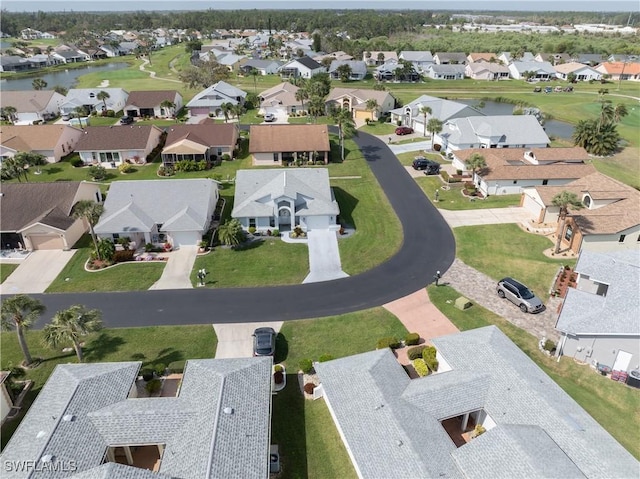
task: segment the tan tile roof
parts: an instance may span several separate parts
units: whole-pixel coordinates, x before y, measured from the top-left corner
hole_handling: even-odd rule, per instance
[[[345,96],[349,96],[356,99],[361,103],[365,103],[368,99],[375,99],[380,106],[390,94],[390,92],[370,89],[363,89],[341,88],[337,87],[332,89],[326,101],[334,100]]]
[[[598,65],[597,69],[600,71],[604,70],[609,74],[620,74],[622,73],[630,75],[636,74],[640,74],[640,63],[609,62],[605,62]]]
[[[327,125],[293,125],[252,125],[250,128],[250,136],[249,153],[277,152],[314,151],[322,152],[330,150],[330,146]]]
[[[467,58],[470,58],[472,62],[476,62],[482,60],[489,62],[492,58],[493,59],[497,60],[497,56],[493,53],[470,53]]]
[[[14,106],[18,112],[31,112],[43,110],[56,92],[52,90],[35,90],[31,91],[2,91],[2,95],[0,95],[0,107]]]
[[[158,127],[146,125],[136,125],[126,126],[90,126],[85,128],[85,133],[76,144],[75,151],[109,151],[131,149],[138,150],[146,147],[152,129],[161,131]]]
[[[172,102],[175,100],[177,91],[173,90],[160,90],[158,91],[134,91],[130,92],[127,101],[127,106],[133,106],[145,108],[152,108],[160,105],[163,101],[168,100]]]
[[[560,73],[569,73],[577,71],[583,69],[590,69],[590,67],[581,63],[575,62],[568,62],[570,63],[559,64],[554,66],[555,70]]]
[[[22,126],[6,125],[0,126],[0,144],[17,151],[53,150],[58,143],[60,137],[66,129],[70,128],[76,130],[77,128],[67,125],[53,124],[55,125],[28,125]]]
[[[178,124],[166,128],[167,136],[165,143],[165,148],[169,147],[185,139],[208,147],[215,146],[233,146],[237,142],[238,130],[236,124],[216,124],[211,121],[207,121],[199,124]]]

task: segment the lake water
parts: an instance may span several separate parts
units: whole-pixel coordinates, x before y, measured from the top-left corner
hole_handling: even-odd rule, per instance
[[[63,86],[68,89],[75,86],[78,77],[90,73],[105,71],[114,71],[128,67],[128,63],[122,62],[117,62],[99,66],[91,65],[81,68],[77,68],[61,71],[57,71],[36,76],[32,76],[12,79],[4,79],[0,80],[0,90],[10,91],[25,90],[33,90],[32,83],[35,78],[42,78],[47,84],[47,89],[53,89],[53,87],[58,85]]]
[[[507,103],[502,103],[490,101],[484,101],[484,108],[477,108],[478,104],[482,101],[478,100],[454,100],[468,105],[473,106],[486,115],[512,115],[515,105]],[[568,123],[556,120],[546,120],[544,126],[545,131],[549,137],[568,139],[572,137],[574,130],[574,126]]]

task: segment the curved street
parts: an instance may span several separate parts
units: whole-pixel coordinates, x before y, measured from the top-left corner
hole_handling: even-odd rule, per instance
[[[46,305],[47,311],[37,325],[42,326],[57,311],[79,303],[102,311],[105,326],[112,327],[278,321],[321,317],[346,313],[379,306],[417,291],[431,282],[436,271],[445,272],[455,259],[455,241],[449,226],[382,140],[365,133],[359,133],[354,139],[389,200],[402,225],[404,240],[400,250],[386,262],[362,274],[332,281],[288,286],[222,289],[201,289],[124,292],[52,294],[34,295]]]

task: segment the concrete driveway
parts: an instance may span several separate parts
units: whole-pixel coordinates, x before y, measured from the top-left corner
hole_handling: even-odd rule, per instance
[[[313,230],[308,232],[308,245],[310,272],[302,283],[309,283],[333,280],[349,276],[341,270],[341,263],[336,234],[336,232],[332,231]]]
[[[446,222],[452,227],[481,225],[492,224],[515,223],[523,223],[528,221],[532,215],[525,207],[508,207],[506,208],[497,208],[470,210],[461,210],[455,211],[439,209]]]
[[[182,289],[189,289],[193,287],[190,278],[191,273],[197,254],[198,246],[193,245],[185,245],[174,251],[165,254],[169,258],[161,276],[160,279],[149,288],[153,290]]]
[[[283,324],[282,320],[277,322],[213,324],[218,341],[215,358],[232,358],[253,357],[253,339],[252,335],[255,329],[261,327],[272,327],[278,334]]]
[[[56,250],[35,250],[21,262],[19,266],[6,280],[0,287],[1,294],[23,294],[43,293],[60,273],[72,257],[77,250],[64,251]]]

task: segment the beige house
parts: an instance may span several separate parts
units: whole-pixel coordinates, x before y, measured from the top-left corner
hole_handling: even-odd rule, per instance
[[[294,114],[299,111],[305,111],[305,106],[302,102],[296,99],[296,94],[299,89],[299,87],[289,82],[283,82],[264,91],[259,94],[260,105],[259,114],[264,114],[271,113],[277,118],[282,118]]]
[[[484,62],[491,63],[495,62],[499,62],[498,58],[494,53],[488,52],[481,52],[483,53],[476,52],[472,52],[467,55],[467,63]]]
[[[207,119],[201,124],[177,124],[168,128],[165,143],[161,154],[163,166],[171,166],[182,160],[205,161],[209,163],[219,164],[224,154],[228,155],[233,158],[238,138],[238,128],[237,123],[216,124],[213,120]]]
[[[282,125],[271,124],[267,125],[251,125],[250,132],[249,152],[253,158],[253,166],[287,166],[296,162],[320,162],[327,164],[329,160],[330,146],[327,125],[310,125],[298,124]]]
[[[51,163],[59,162],[65,156],[73,152],[77,143],[83,136],[83,130],[67,125],[53,124],[55,125],[30,125],[20,126],[6,125],[0,126],[0,159],[12,157],[19,152],[29,152],[41,154]]]
[[[355,119],[364,119],[369,118],[375,120],[382,114],[386,113],[393,109],[395,105],[395,99],[389,92],[385,91],[363,89],[341,88],[333,88],[330,93],[325,103],[328,108],[332,107],[345,108],[349,110],[353,115]],[[375,100],[378,106],[376,110],[368,110],[367,103],[368,100]]]
[[[59,115],[60,106],[65,100],[65,96],[52,90],[28,90],[26,91],[3,91],[0,97],[0,108],[5,108],[10,106],[16,109],[14,116],[14,120],[16,124],[30,124],[36,121],[44,121],[49,120]]]
[[[397,62],[399,57],[395,51],[364,51],[363,54],[363,61],[365,61],[368,66],[379,66],[390,60]]]

